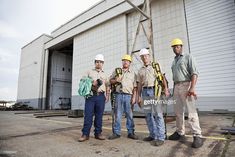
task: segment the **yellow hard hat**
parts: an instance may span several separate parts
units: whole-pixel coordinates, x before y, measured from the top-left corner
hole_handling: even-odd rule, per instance
[[[181,39],[177,38],[175,39],[173,39],[171,43],[171,47],[174,46],[179,45],[183,45],[183,43]]]
[[[131,62],[132,62],[132,59],[130,55],[127,54],[123,56],[122,59],[123,60],[127,60]]]

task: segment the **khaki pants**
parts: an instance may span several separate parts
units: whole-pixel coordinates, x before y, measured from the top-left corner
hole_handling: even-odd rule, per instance
[[[201,136],[201,130],[199,122],[199,120],[197,112],[195,105],[195,100],[193,96],[187,97],[186,98],[187,94],[190,84],[190,82],[181,82],[183,83],[179,83],[174,86],[174,99],[176,102],[174,105],[174,110],[176,117],[176,130],[180,135],[184,135],[185,133],[184,113],[186,107],[188,110],[188,121],[190,125],[192,132],[194,136]]]

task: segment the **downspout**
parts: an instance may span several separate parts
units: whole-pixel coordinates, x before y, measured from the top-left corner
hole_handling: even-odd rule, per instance
[[[191,53],[190,42],[188,29],[188,25],[186,11],[185,0],[183,0],[184,12],[185,19],[186,29],[187,39],[188,45],[189,53]]]

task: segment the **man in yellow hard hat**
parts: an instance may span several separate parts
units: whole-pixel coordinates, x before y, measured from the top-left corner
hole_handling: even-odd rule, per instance
[[[195,61],[191,54],[186,54],[182,52],[183,43],[181,39],[176,38],[172,41],[171,46],[176,56],[175,57],[172,64],[172,69],[174,85],[174,100],[176,100],[176,103],[174,105],[174,110],[176,117],[176,129],[175,133],[170,136],[169,135],[169,140],[180,140],[181,142],[185,140],[185,135],[184,112],[184,108],[188,108],[188,121],[190,125],[191,129],[193,133],[193,140],[192,147],[194,148],[198,148],[202,146],[203,144],[200,125],[198,116],[197,111],[195,105],[196,95],[195,88],[198,76],[198,71],[196,67]]]
[[[128,132],[128,138],[133,139],[138,139],[134,132],[134,126],[132,107],[135,104],[136,100],[136,90],[137,86],[136,81],[136,75],[132,69],[130,69],[130,65],[132,61],[132,59],[130,55],[124,55],[122,58],[122,68],[118,68],[122,71],[118,72],[116,68],[115,70],[110,77],[110,83],[115,86],[115,105],[114,109],[115,113],[115,122],[113,128],[113,134],[108,138],[111,140],[115,139],[120,138],[121,134],[121,121],[123,112],[125,113],[126,117],[126,125]]]

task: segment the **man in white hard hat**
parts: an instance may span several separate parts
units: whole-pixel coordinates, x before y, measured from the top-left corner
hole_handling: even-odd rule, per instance
[[[151,63],[150,54],[148,50],[146,49],[141,49],[140,52],[140,56],[142,61],[144,65],[140,69],[138,72],[137,78],[138,90],[137,101],[140,105],[141,101],[141,95],[146,98],[155,97],[155,80],[157,79],[155,74],[155,70]],[[145,138],[144,137],[144,141],[151,141],[151,144],[155,146],[160,146],[164,144],[165,138],[165,128],[163,114],[162,112],[153,113],[151,112],[146,112],[145,114],[146,118],[146,122],[148,127],[149,132],[149,136]],[[169,93],[165,78],[163,78],[163,80],[164,92],[166,96],[169,96]]]
[[[110,78],[110,82],[113,86],[113,88],[116,88],[111,91],[116,93],[115,94],[115,107],[114,107],[116,119],[115,120],[113,128],[113,134],[108,138],[111,140],[115,139],[120,138],[121,134],[121,121],[123,112],[125,112],[126,118],[126,125],[128,133],[127,137],[134,140],[138,139],[134,132],[134,124],[132,108],[136,101],[136,90],[137,86],[136,81],[136,76],[135,72],[131,69],[130,70],[130,65],[132,61],[132,60],[131,56],[126,54],[122,58],[122,68],[115,69]],[[117,70],[119,69],[120,71]]]
[[[94,59],[95,64],[95,68],[89,71],[88,70],[87,76],[91,78],[92,78],[93,82],[92,87],[93,85],[92,90],[93,95],[87,98],[86,98],[85,102],[84,117],[84,122],[82,131],[82,135],[79,139],[78,141],[81,142],[85,141],[89,139],[90,131],[90,130],[92,126],[93,119],[93,115],[95,116],[94,123],[95,130],[94,131],[95,138],[99,140],[105,140],[105,138],[102,134],[102,119],[105,106],[105,103],[108,102],[109,98],[110,92],[108,85],[108,79],[106,75],[103,70],[104,58],[103,54],[99,54],[95,56],[95,61]]]
[[[177,38],[173,40],[172,41],[171,46],[173,51],[176,55],[172,64],[172,70],[174,85],[174,100],[176,100],[176,104],[174,104],[174,110],[176,117],[176,131],[170,137],[169,135],[169,140],[180,140],[181,142],[185,141],[185,134],[184,113],[184,109],[187,108],[188,110],[188,121],[190,125],[191,129],[193,133],[193,140],[192,147],[194,148],[198,148],[202,146],[203,144],[200,125],[195,103],[196,96],[195,89],[196,84],[198,75],[198,71],[196,67],[195,61],[191,54],[183,54],[182,47],[183,47],[183,43],[181,39]]]

